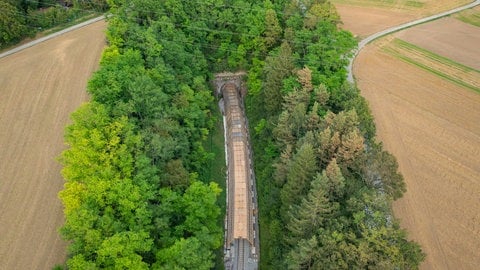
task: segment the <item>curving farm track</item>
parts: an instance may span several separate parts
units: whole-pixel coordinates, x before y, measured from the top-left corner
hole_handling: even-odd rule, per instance
[[[65,147],[63,138],[64,128],[68,121],[70,113],[88,99],[86,88],[87,81],[97,67],[101,53],[105,45],[105,21],[100,21],[61,35],[4,57],[0,59],[0,215],[0,270],[21,269],[50,269],[56,264],[61,264],[65,261],[66,251],[66,243],[59,237],[58,228],[63,224],[63,215],[62,206],[57,194],[63,185],[63,179],[60,173],[61,166],[54,160]]]

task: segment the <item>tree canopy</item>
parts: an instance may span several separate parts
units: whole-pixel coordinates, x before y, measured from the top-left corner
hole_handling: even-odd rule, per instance
[[[271,49],[267,57],[252,62],[248,84],[254,89],[247,97],[247,112],[252,128],[255,163],[259,197],[262,267],[268,269],[416,269],[425,256],[418,245],[406,239],[406,232],[400,228],[391,210],[391,202],[402,196],[405,186],[394,158],[375,141],[375,128],[372,117],[365,101],[354,86],[347,83],[345,66],[356,43],[351,34],[338,28],[339,18],[332,4],[327,1],[292,1],[282,1],[276,10],[283,35]]]
[[[70,242],[67,266],[73,269],[210,269],[215,267],[215,253],[222,245],[222,220],[218,198],[222,192],[216,183],[225,179],[211,179],[205,169],[214,156],[203,147],[217,119],[211,112],[216,105],[209,84],[215,71],[245,69],[249,91],[245,102],[252,135],[260,214],[261,267],[267,269],[336,269],[341,268],[416,269],[424,256],[417,244],[409,240],[392,214],[390,203],[406,190],[395,159],[374,140],[375,128],[368,106],[355,87],[346,82],[346,65],[356,42],[351,33],[338,29],[339,17],[331,3],[323,0],[203,1],[108,0],[109,9],[108,45],[103,54],[99,68],[87,86],[92,100],[72,115],[72,123],[66,130],[66,140],[69,147],[60,158],[66,183],[60,197],[65,207],[66,222],[61,234]],[[74,1],[73,4],[92,4],[96,1]]]
[[[66,1],[56,0],[0,0],[0,49],[16,43],[27,37],[33,36],[37,33],[53,27],[64,25],[72,22],[82,17],[106,10],[107,5],[105,0],[68,0]]]

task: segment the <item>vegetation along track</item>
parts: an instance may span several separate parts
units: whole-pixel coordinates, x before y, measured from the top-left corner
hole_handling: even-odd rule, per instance
[[[376,39],[394,32],[414,26],[420,24],[437,19],[459,12],[467,9],[472,8],[480,4],[480,0],[475,1],[466,5],[447,11],[434,15],[396,26],[389,28],[371,35],[364,39],[359,42],[358,46],[349,62],[348,69],[348,81],[352,83],[354,82],[353,71],[353,63],[355,59],[358,54],[367,44]]]

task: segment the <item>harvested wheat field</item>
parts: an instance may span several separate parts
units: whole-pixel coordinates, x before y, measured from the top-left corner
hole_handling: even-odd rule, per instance
[[[51,269],[54,265],[63,263],[66,255],[66,243],[61,239],[57,231],[63,222],[62,206],[57,194],[63,187],[63,180],[60,173],[61,166],[54,160],[65,147],[63,137],[65,126],[68,122],[69,114],[88,98],[85,88],[88,79],[96,68],[105,42],[104,32],[105,22],[101,21],[47,41],[12,55],[0,59],[0,127],[0,269]]]
[[[343,28],[362,38],[385,29],[420,18],[442,12],[471,2],[471,0],[425,0],[421,1],[401,0],[384,1],[372,0],[332,0],[340,16],[343,23]]]
[[[367,46],[360,54],[354,64],[354,73],[363,96],[368,100],[377,124],[378,138],[384,143],[385,147],[397,157],[399,166],[407,185],[407,193],[394,206],[395,215],[401,220],[401,225],[409,231],[410,237],[420,243],[427,256],[421,269],[478,269],[480,262],[480,93],[475,91],[480,84],[480,73],[476,71],[472,72],[473,82],[469,87],[460,85],[451,80],[448,67],[427,64],[433,69],[422,68],[409,60],[424,61],[421,57],[401,50],[406,43],[392,37],[388,37]],[[433,72],[439,67],[449,75],[444,78]],[[478,57],[477,50],[463,51],[472,58]],[[467,44],[472,41],[465,35],[462,40]],[[408,33],[397,33],[397,37],[409,35]],[[440,48],[444,44],[436,43]],[[417,47],[405,46],[409,49]],[[415,31],[414,28],[405,31]],[[434,41],[429,46],[435,46]],[[421,40],[410,40],[416,42]]]

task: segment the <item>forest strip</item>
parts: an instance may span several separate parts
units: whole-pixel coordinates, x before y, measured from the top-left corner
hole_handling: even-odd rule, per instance
[[[425,257],[419,245],[409,240],[392,215],[391,203],[406,191],[394,157],[374,141],[375,129],[367,104],[356,88],[346,82],[346,65],[356,42],[351,34],[338,29],[339,18],[331,3],[320,1],[230,1],[227,6],[223,1],[200,1],[194,5],[185,5],[181,2],[161,2],[150,0],[135,0],[130,4],[112,0],[107,34],[109,45],[102,57],[101,66],[87,86],[93,100],[72,114],[72,124],[66,129],[66,140],[70,148],[61,155],[66,188],[60,192],[66,219],[62,234],[69,242],[68,269],[110,268],[164,269],[168,268],[209,269],[215,266],[215,252],[221,246],[222,230],[218,225],[220,214],[218,201],[221,191],[209,176],[208,165],[213,157],[203,146],[217,119],[212,118],[211,107],[216,105],[207,84],[216,70],[248,70],[246,106],[254,150],[261,226],[261,267],[268,269],[338,267],[364,268],[371,265],[390,268],[416,268]]]

